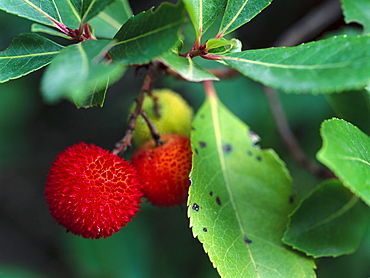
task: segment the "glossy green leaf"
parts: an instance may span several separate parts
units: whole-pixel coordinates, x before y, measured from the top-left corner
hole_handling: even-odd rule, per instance
[[[218,39],[212,39],[208,41],[207,40],[206,47],[209,48],[208,53],[210,55],[224,55],[229,53],[233,53],[242,51],[242,44],[240,40],[234,38],[230,40]],[[227,65],[226,63],[220,60],[217,62]]]
[[[271,87],[288,92],[310,93],[331,93],[354,89],[361,89],[370,82],[370,36],[358,37],[350,37],[342,36],[300,45],[295,47],[285,47],[250,50],[221,56],[225,62],[246,76],[251,78]]]
[[[195,29],[196,35],[198,38],[202,36],[210,26],[214,23],[218,16],[224,8],[225,4],[226,4],[227,0],[183,0],[184,3],[192,22]]]
[[[179,29],[185,23],[184,8],[181,4],[174,5],[167,3],[162,3],[154,12],[151,10],[141,13],[129,19],[121,28],[114,38],[117,41],[115,45],[109,52],[112,59],[118,62],[126,64],[142,64],[147,63],[153,60],[157,57],[168,51],[178,43],[179,39]]]
[[[78,14],[82,22],[86,22],[103,10],[106,6],[112,2],[112,0],[69,0],[74,7],[75,10]]]
[[[69,28],[74,29],[78,28],[81,22],[85,22],[99,13],[106,6],[113,0],[81,0],[59,1],[52,0],[48,1],[38,0],[0,0],[0,9],[4,10],[10,13],[47,25],[52,26],[57,28],[58,25],[64,25]]]
[[[80,101],[76,101],[74,102],[77,108],[88,108],[96,106],[98,106],[102,107],[104,103],[106,95],[107,89],[108,91],[109,82],[106,82],[106,84],[105,88],[92,91],[86,98]]]
[[[94,29],[94,33],[96,37],[103,38],[107,38],[111,39],[118,32],[121,27],[132,15],[132,11],[129,4],[127,0],[116,0],[107,7],[89,22]]]
[[[312,260],[286,247],[281,241],[288,220],[288,216],[294,207],[291,179],[283,163],[273,150],[261,150],[256,144],[256,135],[252,133],[248,127],[223,106],[215,96],[211,96],[205,102],[198,112],[194,120],[191,138],[193,154],[193,169],[190,176],[192,181],[190,188],[188,202],[188,214],[194,236],[198,237],[210,259],[222,277],[240,278],[245,277],[285,277],[314,277],[314,264]]]
[[[53,1],[31,0],[0,0],[0,9],[4,10],[8,12],[28,19],[40,23],[57,28],[65,28],[66,26],[70,28],[75,29],[79,27],[81,19],[78,13],[73,5],[68,1],[59,1],[51,0]]]
[[[79,107],[87,107],[86,103],[103,105],[98,100],[104,101],[104,97],[101,96],[101,91],[106,90],[106,87],[119,79],[123,75],[125,68],[122,64],[118,64],[114,62],[107,63],[104,55],[111,45],[112,41],[108,40],[88,40],[79,44],[71,45],[66,48],[57,56],[46,70],[42,80],[41,87],[45,100],[52,103],[64,98],[71,100]]]
[[[283,241],[294,248],[304,252],[308,255],[315,257],[330,256],[334,257],[355,252],[364,236],[369,223],[370,210],[358,197],[354,195],[337,180],[329,180],[322,183],[308,196],[303,200],[293,213],[287,230],[284,236]]]
[[[194,82],[198,82],[208,80],[213,80],[218,81],[219,79],[215,76],[194,62],[191,58],[187,58],[182,56],[179,56],[177,52],[172,50],[160,56],[159,60],[168,67],[175,72],[180,75],[183,79]]]
[[[370,138],[355,126],[346,121],[334,118],[323,122],[321,128],[321,135],[323,139],[323,146],[317,154],[317,159],[334,172],[337,177],[353,192],[361,198],[365,202],[370,206]]]
[[[222,20],[219,32],[219,37],[230,33],[241,26],[247,23],[258,14],[273,1],[271,0],[229,0],[227,3],[226,9],[224,14]]]
[[[5,82],[11,79],[15,79],[37,70],[49,64],[52,60],[64,47],[44,37],[31,33],[24,33],[15,37],[8,48],[0,53],[0,83]]]
[[[0,9],[13,14],[44,24],[52,26],[55,26],[50,19],[51,17],[57,21],[61,22],[61,18],[55,1],[31,0],[0,0]],[[63,0],[59,2],[64,2]]]
[[[370,1],[366,0],[341,0],[343,12],[346,24],[347,23],[355,22],[364,26],[365,32],[368,33],[370,32]]]
[[[34,32],[44,33],[47,34],[60,37],[67,39],[70,39],[70,36],[66,35],[63,33],[57,30],[44,25],[39,24],[35,23],[31,25],[31,31]]]
[[[61,19],[60,20],[63,24],[69,28],[74,29],[80,28],[79,27],[81,23],[81,18],[78,11],[76,9],[72,4],[70,1],[56,1],[54,0],[55,4],[57,7],[58,14],[59,14]]]
[[[208,49],[212,49],[227,46],[233,46],[237,43],[233,40],[227,40],[223,38],[219,39],[216,39],[212,38],[214,39],[209,39],[206,43],[206,48]]]

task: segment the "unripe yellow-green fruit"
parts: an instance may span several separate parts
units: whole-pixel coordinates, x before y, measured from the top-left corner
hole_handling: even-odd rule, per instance
[[[148,96],[145,99],[143,105],[143,109],[157,129],[160,135],[169,134],[167,133],[181,134],[186,136],[190,135],[191,124],[193,115],[193,110],[179,94],[169,89],[158,89],[153,91],[153,95],[158,98],[160,117],[157,116],[154,107],[154,101],[152,97]],[[135,131],[133,136],[133,140],[136,145],[140,146],[152,138],[150,131],[143,117],[139,116],[136,123]],[[133,105],[129,111],[133,112],[135,105]]]

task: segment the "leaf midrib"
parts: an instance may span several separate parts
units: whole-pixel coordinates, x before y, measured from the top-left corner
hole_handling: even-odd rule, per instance
[[[245,235],[244,227],[243,227],[241,219],[235,204],[235,200],[230,185],[229,178],[227,174],[226,165],[224,157],[222,148],[221,137],[220,122],[218,114],[218,100],[216,95],[209,97],[209,99],[211,106],[212,119],[213,123],[217,149],[217,153],[219,158],[220,165],[223,178],[230,200],[231,204],[239,226],[242,236]],[[260,277],[255,260],[248,245],[246,245],[254,270],[258,277]]]
[[[167,29],[169,29],[177,25],[183,21],[182,19],[175,21],[154,30],[148,32],[144,34],[139,35],[135,37],[122,41],[117,42],[112,46],[117,46],[123,44],[133,41],[141,39],[157,33]]]
[[[45,52],[41,53],[29,54],[13,56],[5,56],[1,57],[0,55],[0,60],[9,59],[18,59],[30,57],[40,56],[44,56],[57,54],[61,51],[55,51],[51,52]]]
[[[99,17],[108,24],[118,31],[121,28],[122,24],[121,24],[112,17],[107,14],[107,13],[103,11],[104,12],[99,13]]]
[[[61,21],[61,15],[60,17],[59,11],[56,6],[55,1],[53,0],[52,1],[55,7],[55,11],[56,11],[58,15],[58,19],[55,19],[48,14],[44,11],[38,7],[33,3],[27,0],[23,0],[25,3],[40,13],[47,18],[52,21],[51,19],[58,20],[56,21]],[[50,25],[52,26],[56,25],[54,23]]]
[[[224,56],[218,56],[221,58],[225,60],[233,60],[247,63],[252,64],[260,65],[268,67],[272,67],[286,69],[302,69],[306,70],[323,69],[342,68],[347,67],[351,64],[353,64],[353,61],[347,61],[335,63],[322,64],[310,65],[303,65],[283,64],[279,64],[267,62],[258,61],[241,58]]]
[[[222,31],[218,32],[221,34],[225,34],[227,30],[236,20],[239,17],[240,13],[241,13],[248,2],[250,0],[246,0],[242,6],[241,4],[241,6],[237,13],[235,13],[235,15],[232,19],[225,27]]]
[[[359,200],[359,198],[357,196],[353,195],[349,201],[338,210],[335,212],[331,214],[324,219],[309,227],[303,231],[302,232],[302,233],[306,233],[313,230],[330,222],[336,219],[344,214],[357,204],[357,203]]]

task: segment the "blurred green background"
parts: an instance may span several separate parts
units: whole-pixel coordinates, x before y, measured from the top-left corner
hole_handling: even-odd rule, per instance
[[[42,69],[23,78],[0,84],[0,277],[86,277],[113,278],[190,277],[199,278],[218,277],[217,271],[213,267],[198,240],[193,238],[188,222],[185,206],[168,209],[157,208],[145,203],[137,216],[120,232],[107,239],[88,240],[72,235],[56,224],[49,214],[43,192],[47,173],[55,156],[68,146],[82,141],[95,144],[110,150],[122,136],[126,126],[127,110],[140,90],[144,72],[130,69],[123,79],[110,88],[103,108],[77,109],[71,103],[63,101],[55,105],[48,105],[44,103],[39,90]],[[261,147],[274,148],[287,164],[295,182],[295,186],[299,199],[308,193],[319,181],[305,170],[296,165],[279,138],[274,122],[271,116],[262,86],[243,77],[238,77],[215,84],[219,97],[229,109],[244,121],[262,138]],[[236,36],[249,48],[271,47],[286,29],[324,1],[316,0],[275,0],[271,6],[240,30]],[[293,131],[311,160],[321,146],[319,128],[321,121],[336,115],[325,96],[279,94]],[[335,259],[328,258],[317,260],[319,277],[353,278],[368,277],[370,273],[370,230],[367,237],[356,254]],[[196,110],[204,100],[203,85],[178,81],[168,77],[160,77],[156,83],[156,88],[169,87],[181,93]],[[14,36],[22,32],[30,32],[30,21],[0,11],[0,49],[4,50]],[[148,9],[160,1],[135,1],[131,3],[134,14]],[[345,24],[339,16],[325,31],[339,30]],[[363,122],[362,115],[352,118],[354,124]],[[322,35],[321,32],[308,40],[313,40]],[[129,158],[132,151],[128,151],[124,157]]]

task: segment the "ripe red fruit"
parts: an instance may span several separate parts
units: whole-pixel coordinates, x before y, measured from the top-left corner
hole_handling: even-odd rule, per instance
[[[134,217],[139,210],[142,194],[135,168],[128,162],[110,152],[92,144],[89,145],[83,142],[67,148],[56,157],[47,177],[45,192],[46,196],[46,202],[49,206],[50,213],[60,225],[64,226],[68,231],[86,238],[105,238],[120,230],[124,226]]]
[[[136,168],[143,187],[144,196],[154,205],[164,207],[179,205],[186,201],[188,189],[190,185],[189,175],[192,164],[192,155],[189,137],[177,134],[167,134],[160,137],[164,145],[156,146],[154,140],[148,142],[135,152],[132,158],[132,163]]]

